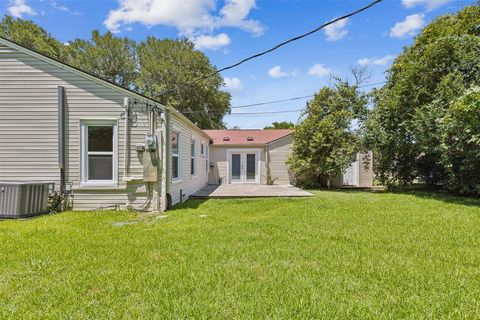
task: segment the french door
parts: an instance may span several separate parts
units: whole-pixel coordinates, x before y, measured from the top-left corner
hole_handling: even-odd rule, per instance
[[[230,183],[259,183],[259,168],[258,164],[259,160],[259,151],[239,151],[233,150],[228,152],[229,164]]]

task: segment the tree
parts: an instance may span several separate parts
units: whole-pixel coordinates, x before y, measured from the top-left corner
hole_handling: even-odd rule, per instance
[[[367,113],[368,96],[358,90],[359,83],[351,85],[346,81],[335,79],[335,86],[322,88],[307,105],[302,115],[303,119],[296,127],[294,135],[293,151],[288,163],[296,177],[299,184],[315,186],[330,187],[332,183],[332,179],[337,176],[347,168],[355,158],[355,154],[360,150],[360,140],[356,131],[351,129],[355,121],[360,129]]]
[[[264,127],[264,130],[279,129],[293,129],[295,126],[295,124],[289,121],[283,121],[281,122],[273,122],[271,126],[268,126]]]
[[[480,196],[480,87],[476,86],[468,90],[459,98],[454,101],[446,111],[441,123],[442,131],[441,139],[442,161],[447,177],[445,185],[446,189],[453,193],[474,196]]]
[[[140,69],[137,84],[142,92],[163,103],[171,105],[184,114],[191,120],[199,126],[206,129],[211,128],[224,128],[222,120],[225,114],[230,113],[230,94],[220,89],[224,85],[223,78],[219,74],[200,81],[193,81],[201,77],[213,73],[216,69],[210,63],[208,58],[201,52],[194,49],[194,44],[187,39],[177,40],[165,39],[161,40],[154,37],[149,37],[138,46],[139,65]]]
[[[453,101],[464,94],[466,89],[473,85],[478,84],[480,79],[480,5],[466,7],[456,14],[439,17],[426,27],[415,40],[412,46],[406,48],[395,60],[387,75],[387,83],[383,88],[374,92],[375,109],[366,125],[366,142],[374,150],[376,175],[381,181],[389,186],[404,186],[418,180],[433,185],[448,183],[447,171],[442,160],[441,142],[443,117]]]
[[[64,45],[53,37],[45,30],[31,21],[20,19],[14,19],[13,17],[6,15],[0,22],[0,36],[4,37],[21,45],[55,59],[65,62],[68,54],[66,46]]]
[[[98,30],[92,31],[90,40],[75,39],[68,45],[70,57],[70,64],[83,70],[94,74],[102,78],[130,89],[134,89],[137,75],[136,42],[127,38],[122,38],[116,37],[109,31],[102,36]]]

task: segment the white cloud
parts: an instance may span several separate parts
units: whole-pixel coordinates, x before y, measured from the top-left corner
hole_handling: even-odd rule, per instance
[[[287,72],[283,71],[282,68],[278,65],[277,65],[268,70],[268,75],[274,78],[279,78],[284,77],[297,75],[298,73],[297,71]]]
[[[332,70],[324,66],[324,64],[315,64],[309,69],[308,74],[314,76],[323,77],[329,75],[332,71]]]
[[[239,93],[243,91],[244,90],[244,86],[241,80],[235,77],[231,78],[227,77],[224,77],[225,87],[226,90],[232,93]]]
[[[357,62],[358,64],[363,65],[385,65],[391,62],[395,57],[395,55],[385,55],[384,57],[378,58],[377,57],[371,58],[367,58],[359,59]]]
[[[407,35],[412,36],[416,34],[418,30],[422,29],[425,25],[424,14],[414,14],[406,17],[404,21],[398,22],[390,29],[390,37],[401,38]]]
[[[453,0],[402,0],[402,3],[405,8],[412,8],[417,6],[421,6],[425,7],[426,10],[430,11],[440,7],[452,1]]]
[[[246,19],[251,10],[255,8],[255,0],[227,0],[224,6],[221,10],[221,18],[217,23],[219,27],[225,26],[230,27],[238,27],[242,29],[250,32],[256,35],[261,35],[264,31],[262,25],[258,21],[250,19]]]
[[[259,35],[264,31],[259,21],[246,18],[255,5],[255,0],[226,0],[224,6],[217,12],[216,0],[118,0],[119,4],[118,8],[110,11],[103,24],[112,32],[119,32],[122,25],[134,23],[140,23],[147,26],[164,25],[177,28],[181,34],[189,36],[193,34],[198,34],[206,32],[211,32],[215,29],[222,27],[236,27],[253,33]]]
[[[58,3],[57,1],[53,0],[49,2],[54,9],[59,10],[65,12],[72,15],[81,15],[81,13],[77,11],[73,11],[69,9],[69,8],[64,5]]]
[[[37,14],[35,10],[27,4],[25,0],[11,0],[8,9],[8,11],[13,17],[20,18],[24,15],[35,15]]]
[[[329,25],[324,28],[324,32],[326,36],[327,41],[337,41],[345,37],[348,33],[347,27],[348,19],[349,18],[347,18],[334,23]]]
[[[231,41],[228,35],[224,33],[222,33],[215,36],[205,35],[201,35],[193,39],[194,42],[197,49],[201,50],[206,49],[216,50],[221,48],[222,47],[229,45]]]

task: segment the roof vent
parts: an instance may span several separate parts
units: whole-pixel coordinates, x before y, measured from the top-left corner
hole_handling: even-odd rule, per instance
[[[229,137],[225,137],[224,136],[223,141],[230,141],[230,138]]]
[[[251,137],[247,137],[247,141],[254,141],[254,138],[250,136]]]

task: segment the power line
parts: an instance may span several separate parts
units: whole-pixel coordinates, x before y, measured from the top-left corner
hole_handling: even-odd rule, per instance
[[[252,115],[271,114],[288,113],[299,112],[303,110],[304,109],[296,109],[294,110],[274,111],[253,112],[240,112],[228,114],[229,116],[232,115]],[[205,113],[205,111],[184,111],[183,114],[194,114]],[[223,113],[215,112],[207,112],[207,114],[214,115],[224,115]]]
[[[242,105],[231,107],[231,109],[245,108],[249,107],[265,105],[283,102],[291,101],[309,98],[314,97],[314,95],[308,95],[304,96],[289,98],[278,100],[268,101]],[[364,85],[357,87],[361,88],[373,86],[386,83],[388,81],[380,81],[382,82],[378,82]]]
[[[257,106],[265,105],[270,104],[278,103],[282,102],[291,101],[303,99],[312,97],[315,95],[309,95],[305,96],[290,98],[279,100],[270,101],[264,102],[255,103],[251,104],[241,105],[233,107],[230,108],[232,109],[243,108]]]
[[[275,111],[253,112],[243,112],[231,113],[226,116],[257,115],[276,114],[286,113],[290,113],[303,111],[303,109],[296,109],[294,110]],[[297,97],[279,100],[270,101],[238,106],[234,107],[231,107],[231,109],[249,107],[270,104],[287,101],[297,100],[305,98],[313,97],[315,95],[309,95],[307,96]],[[203,111],[179,111],[183,114],[199,114],[206,113],[212,115],[225,115],[222,113]],[[376,85],[386,83],[387,81],[378,82],[364,85],[357,87],[362,88]]]
[[[193,80],[192,83],[209,78],[219,73],[236,67],[250,60],[257,58],[280,48],[290,43],[301,39],[319,31],[327,26],[335,23],[341,20],[351,17],[364,11],[383,1],[384,0],[375,0],[366,6],[359,9],[355,11],[337,18],[333,20],[323,24],[316,28],[310,31],[280,43],[269,49],[259,53],[255,54],[243,59],[238,62],[220,69],[216,70],[210,74]]]
[[[227,116],[238,115],[257,115],[270,114],[274,114],[287,113],[300,112],[304,110],[302,109],[298,109],[296,110],[275,111],[257,112],[251,112],[233,113],[232,113]]]

